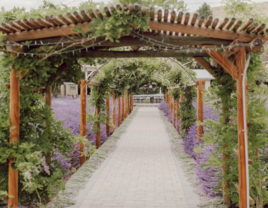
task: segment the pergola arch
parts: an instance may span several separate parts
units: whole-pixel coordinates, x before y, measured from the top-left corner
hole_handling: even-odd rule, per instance
[[[135,13],[140,11],[143,15],[150,14],[149,27],[149,31],[145,32],[135,36],[136,32],[127,37],[121,37],[119,43],[114,42],[104,41],[104,37],[99,37],[92,43],[82,43],[86,38],[75,37],[76,33],[73,29],[78,26],[86,32],[90,32],[88,28],[95,18],[111,17],[115,8],[104,7],[105,14],[98,10],[94,13],[91,9],[90,13],[83,11],[74,13],[67,16],[59,15],[59,17],[51,16],[44,19],[39,18],[14,22],[4,23],[0,26],[0,30],[4,35],[7,42],[2,50],[17,55],[38,56],[41,54],[29,53],[26,52],[32,49],[42,47],[43,44],[59,44],[59,47],[64,46],[70,46],[76,42],[82,48],[77,48],[75,44],[69,51],[70,55],[74,51],[81,51],[80,57],[96,58],[99,57],[123,57],[127,58],[132,57],[193,57],[196,61],[213,75],[213,67],[203,57],[211,57],[228,73],[237,80],[238,108],[239,172],[239,192],[240,196],[239,203],[242,208],[247,206],[246,158],[245,152],[244,133],[247,129],[243,122],[246,116],[243,112],[243,77],[246,61],[246,54],[252,52],[262,52],[262,46],[268,39],[265,35],[268,30],[265,24],[258,26],[251,19],[243,25],[240,21],[226,19],[220,23],[218,19],[209,18],[205,21],[202,17],[198,19],[196,14],[191,17],[189,13],[184,14],[180,12],[177,16],[173,10],[170,16],[168,10],[158,10],[156,15],[154,8],[149,9],[136,5],[119,5],[115,9],[128,11]],[[16,76],[18,69],[12,69],[10,81],[10,92],[11,96],[10,105],[10,117],[12,126],[19,126],[19,78]],[[10,139],[11,143],[19,140],[19,128],[10,129],[11,134]],[[108,51],[108,49],[121,47],[124,46],[130,46],[136,50],[133,51]],[[16,186],[17,180],[17,173],[10,168],[10,176],[9,181]],[[10,193],[16,197],[8,199],[11,207],[17,207],[17,197],[16,190]],[[139,51],[138,47],[152,47],[155,50]],[[24,47],[21,43],[25,41],[33,41],[30,45]],[[70,41],[70,35],[73,35],[72,40]]]

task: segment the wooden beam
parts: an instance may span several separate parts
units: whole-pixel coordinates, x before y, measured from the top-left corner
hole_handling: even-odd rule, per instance
[[[208,28],[189,25],[179,24],[175,24],[168,22],[161,22],[154,20],[150,20],[149,25],[150,29],[155,30],[161,31],[161,30],[165,31],[169,31],[179,33],[183,33],[196,35],[227,40],[234,40],[238,39],[244,42],[249,42],[255,38],[259,38],[267,42],[268,38],[261,35],[257,35],[253,37],[249,34],[224,30]],[[4,34],[7,41],[21,42],[21,41],[41,39],[53,37],[64,36],[76,34],[73,30],[75,26],[78,26],[86,32],[89,32],[88,26],[93,23],[93,21],[89,23],[88,22],[73,24],[59,26],[34,30],[24,31],[6,34]]]
[[[175,112],[176,108],[175,110],[176,105],[175,107],[175,101],[173,97],[172,99],[172,105],[173,109],[172,114],[172,121],[174,128],[175,126]]]
[[[178,123],[179,109],[179,100],[176,100],[176,129],[178,132]]]
[[[184,101],[184,97],[182,92],[181,91],[180,98],[180,103],[181,105]],[[183,122],[181,117],[180,122],[180,134],[182,134],[183,133],[182,128],[182,126]]]
[[[110,127],[109,123],[110,111],[109,104],[110,106],[109,99],[110,94],[107,92],[106,105],[106,114],[107,118],[106,119],[106,129],[107,137],[111,136],[110,135]]]
[[[203,122],[203,86],[204,82],[203,80],[199,80],[198,82],[197,93],[197,121],[199,122]],[[203,126],[201,125],[197,125],[197,140],[200,141],[202,140],[200,138],[203,134]]]
[[[89,81],[89,82],[86,83],[86,85],[95,86],[101,86],[101,83]]]
[[[126,88],[125,93],[125,115],[124,113],[125,116],[125,120],[128,116],[128,93]]]
[[[159,41],[163,41],[166,43],[178,46],[193,45],[228,45],[233,41],[231,40],[225,40],[213,38],[203,37],[193,37],[171,36],[161,36],[157,34],[149,33],[144,33],[143,35],[147,37],[151,37],[153,41],[154,40]],[[101,46],[110,47],[136,46],[152,46],[152,43],[136,38],[134,38],[131,36],[124,36],[119,39],[119,43],[115,42],[106,41],[101,43]],[[44,43],[49,43],[68,42],[63,45],[66,46],[73,44],[67,41],[71,39],[67,37],[54,37],[52,38],[47,38],[40,40]],[[98,37],[95,42],[100,42],[105,40],[105,37]],[[83,46],[91,46],[92,42],[90,41],[88,42],[83,43]],[[72,40],[82,41],[80,37],[74,37]]]
[[[118,128],[121,124],[121,97],[118,97]]]
[[[51,87],[47,87],[45,91],[45,104],[51,107],[52,105],[52,87],[50,86]]]
[[[246,178],[246,165],[245,150],[244,131],[248,129],[247,128],[243,123],[245,118],[244,119],[243,108],[243,78],[242,74],[244,73],[244,70],[246,62],[246,51],[244,47],[237,55],[236,58],[237,67],[239,74],[238,72],[237,83],[237,110],[238,116],[237,114],[238,122],[238,150],[239,150],[238,154],[239,178],[239,207],[247,207],[247,188],[246,183],[247,185]]]
[[[189,53],[187,50],[171,51],[123,51],[103,51],[91,50],[87,52],[82,50],[80,58],[102,58],[106,57],[111,58],[123,58],[142,57],[190,57],[209,57],[209,55],[205,52],[194,52],[192,49]]]
[[[74,27],[77,26],[81,27],[85,32],[89,32],[89,29],[87,28],[89,25],[90,24],[86,22],[84,23],[79,23],[75,24],[65,25],[58,27],[42,28],[44,29],[32,30],[6,34],[3,35],[5,36],[7,41],[22,42],[20,41],[33,40],[47,38],[54,37],[72,35],[70,34],[75,34],[77,33],[73,31]]]
[[[131,94],[131,113],[133,110],[133,94]]]
[[[215,76],[213,72],[213,66],[211,66],[211,64],[207,62],[204,58],[200,57],[193,57],[195,60],[197,62],[205,69],[215,78]]]
[[[122,98],[122,124],[124,122],[125,118],[125,95],[124,94],[126,93],[123,93],[122,96],[121,100]]]
[[[101,123],[97,122],[97,126],[96,139],[96,144],[97,150],[100,146],[101,148],[101,133],[100,124]],[[96,106],[96,118],[98,119],[100,113],[100,109]]]
[[[86,80],[81,80],[80,93],[80,136],[84,137],[85,135],[86,137]],[[83,156],[80,155],[80,165],[81,167],[86,160],[86,156],[82,153],[84,153],[84,147],[83,143],[80,143],[80,154],[83,154]]]
[[[255,201],[250,197],[249,198],[250,205],[255,205]],[[239,191],[239,186],[236,184],[234,184],[237,190]]]
[[[237,79],[238,75],[238,71],[236,66],[228,59],[224,56],[224,54],[218,51],[212,50],[208,50],[207,46],[205,46],[206,48],[207,53],[219,64],[234,78]]]
[[[116,130],[116,100],[115,93],[113,90],[112,95],[112,112],[113,118],[114,130]]]
[[[11,144],[17,142],[19,142],[20,122],[20,80],[17,74],[20,70],[19,69],[15,69],[13,65],[11,66],[10,81],[10,114],[9,112],[10,120],[10,137],[9,141]],[[8,207],[11,208],[17,208],[18,206],[19,199],[18,198],[19,181],[18,179],[19,175],[18,170],[14,170],[12,167],[12,162],[13,164],[15,158],[11,157],[8,162],[8,196],[12,196],[13,197],[8,197]],[[8,46],[6,49],[12,53],[12,56],[16,56],[16,52],[23,52],[23,48],[21,48],[17,46],[13,47]]]
[[[18,70],[14,69],[11,70],[10,79],[10,128],[10,143],[20,142],[19,141],[19,133],[20,125],[19,127],[20,119],[20,101],[19,97],[20,93],[20,84],[19,77],[16,76]],[[18,206],[18,172],[17,170],[13,170],[12,165],[13,161],[14,163],[14,158],[10,158],[9,160],[9,164],[8,185],[8,195],[13,197],[8,197],[8,207],[13,208],[17,208]]]
[[[201,27],[189,25],[179,24],[175,24],[167,22],[159,22],[154,20],[150,20],[152,21],[149,21],[149,25],[150,29],[154,30],[173,31],[171,32],[182,33],[191,34],[195,35],[208,37],[221,39],[228,40],[235,40],[237,39],[243,42],[249,42],[256,38],[263,39],[261,40],[267,41],[268,37],[265,37],[261,35],[257,35],[253,37],[249,34],[244,33],[240,32],[236,32],[225,30],[216,29]]]

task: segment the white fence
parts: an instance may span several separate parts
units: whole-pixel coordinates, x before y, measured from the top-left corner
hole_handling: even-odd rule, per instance
[[[159,103],[163,101],[164,99],[164,95],[162,94],[150,94],[148,95],[133,95],[133,99],[134,103]]]

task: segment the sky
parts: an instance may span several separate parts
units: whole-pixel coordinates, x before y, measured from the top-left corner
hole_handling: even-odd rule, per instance
[[[5,10],[9,10],[13,8],[14,6],[19,7],[25,7],[27,10],[32,8],[36,8],[40,5],[42,4],[43,0],[0,0],[0,8],[4,6]],[[190,11],[194,11],[196,10],[205,2],[211,6],[212,7],[220,6],[221,4],[221,0],[206,0],[208,1],[200,0],[185,0],[185,2],[190,10]],[[51,0],[51,2],[56,3],[62,3],[66,4],[70,6],[77,6],[82,2],[86,0]],[[251,0],[254,2],[259,3],[263,2],[267,2],[267,0]],[[104,0],[104,2],[108,2],[108,0]],[[93,0],[96,2],[99,0]]]

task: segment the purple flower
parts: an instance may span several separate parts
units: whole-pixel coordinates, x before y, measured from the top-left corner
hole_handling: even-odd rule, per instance
[[[221,170],[216,168],[212,167],[201,168],[203,164],[205,164],[209,160],[209,156],[212,155],[215,150],[215,146],[212,145],[205,147],[203,153],[198,155],[194,152],[194,148],[195,148],[199,145],[204,146],[204,141],[197,141],[197,125],[195,124],[190,127],[190,128],[186,136],[183,140],[184,152],[193,157],[196,161],[196,172],[197,176],[200,181],[201,186],[204,193],[212,197],[216,197],[215,189],[218,185],[221,180],[221,174],[219,174]],[[204,102],[204,120],[208,119],[217,120],[219,117],[219,115],[214,114],[214,110],[208,106]],[[172,115],[173,111],[168,108],[168,104],[164,101],[159,104],[158,109],[163,111],[165,116],[167,116],[169,122],[172,122]],[[180,125],[180,120],[178,120],[178,132]],[[196,109],[196,103],[193,103],[193,105]],[[206,130],[204,127],[204,131]]]
[[[43,162],[42,165],[44,169],[45,172],[49,175],[50,175],[50,172],[49,167],[46,163],[45,158],[44,156],[42,159]]]

